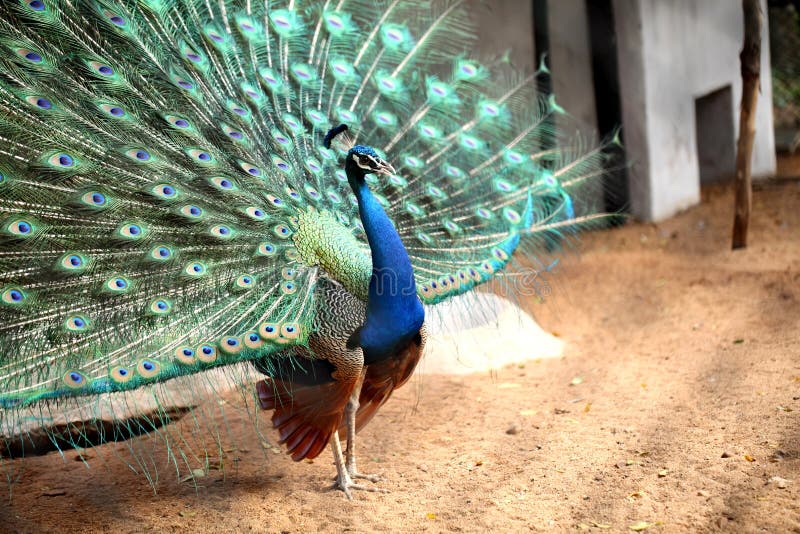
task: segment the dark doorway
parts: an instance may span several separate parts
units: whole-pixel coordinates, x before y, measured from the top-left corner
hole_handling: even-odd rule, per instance
[[[700,181],[703,184],[730,180],[735,174],[735,148],[734,125],[732,93],[731,86],[729,85],[695,99],[695,112],[697,147]]]
[[[600,135],[609,138],[618,131],[622,123],[619,76],[617,57],[617,40],[612,0],[586,0],[587,14],[589,25],[594,89],[597,113],[597,122]],[[614,213],[627,211],[629,204],[628,178],[626,168],[626,158],[624,150],[624,130],[620,136],[623,142],[623,147],[614,146],[609,148],[609,159],[607,163],[607,173],[604,183],[604,192],[605,208],[607,212]]]

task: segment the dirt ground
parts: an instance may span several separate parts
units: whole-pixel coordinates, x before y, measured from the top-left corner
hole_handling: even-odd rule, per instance
[[[702,204],[660,225],[636,224],[584,236],[579,256],[566,259],[553,279],[555,292],[546,303],[526,303],[544,329],[566,341],[565,355],[476,375],[456,376],[424,375],[398,393],[360,436],[361,469],[384,476],[379,485],[390,493],[357,492],[351,503],[341,493],[324,491],[334,470],[327,454],[310,463],[293,463],[287,456],[263,448],[253,432],[235,436],[239,449],[225,449],[234,467],[223,473],[212,470],[194,486],[167,476],[158,482],[156,496],[145,479],[117,461],[87,468],[73,453],[26,459],[26,471],[14,488],[11,504],[0,504],[0,532],[107,532],[500,531],[628,531],[632,527],[650,532],[800,532],[800,182],[786,181],[760,185],[755,195],[750,247],[744,251],[729,251],[732,195],[727,187],[704,190]],[[89,458],[119,444],[88,452]]]

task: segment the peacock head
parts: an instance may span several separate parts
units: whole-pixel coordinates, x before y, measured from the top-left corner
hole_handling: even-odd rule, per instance
[[[387,175],[395,173],[395,169],[378,154],[372,147],[361,145],[355,145],[348,150],[345,164],[345,168],[350,186],[355,190],[364,180],[366,174],[374,173]],[[334,138],[347,131],[348,127],[345,124],[341,124],[328,131],[323,141],[323,146],[329,149]]]
[[[355,145],[348,151],[347,155],[346,168],[348,177],[352,177],[359,181],[363,180],[366,174],[375,173],[389,175],[395,173],[395,169],[387,162],[380,157],[374,149],[368,146],[360,145]]]

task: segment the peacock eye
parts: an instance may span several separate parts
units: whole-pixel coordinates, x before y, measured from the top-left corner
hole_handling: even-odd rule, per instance
[[[368,163],[368,158],[365,156],[359,156],[359,163],[363,165],[367,165]]]

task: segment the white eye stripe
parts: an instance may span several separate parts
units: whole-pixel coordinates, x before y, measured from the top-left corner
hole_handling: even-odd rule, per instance
[[[373,169],[381,166],[380,162],[375,158],[369,155],[363,154],[354,155],[354,159],[359,166],[366,169]]]
[[[388,175],[396,172],[392,165],[378,156],[373,156],[369,154],[358,154],[354,153],[352,156],[354,162],[361,168],[367,171]]]

